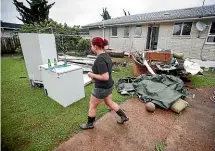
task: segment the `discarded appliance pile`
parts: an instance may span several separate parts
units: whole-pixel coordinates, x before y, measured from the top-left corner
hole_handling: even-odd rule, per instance
[[[120,79],[116,84],[117,90],[121,95],[130,94],[132,95],[135,94],[145,103],[149,102],[153,103],[157,106],[164,109],[172,109],[174,112],[179,113],[188,106],[188,103],[182,99],[189,95],[182,80],[185,75],[189,73],[193,75],[198,73],[201,70],[199,65],[188,60],[183,60],[183,53],[174,53],[169,50],[165,51],[161,51],[155,52],[151,51],[141,54],[137,52],[132,55],[133,69],[134,78],[129,78],[131,77]]]
[[[64,61],[65,60],[71,64],[78,65],[82,67],[84,73],[87,74],[87,72],[92,72],[92,67],[94,63],[95,59],[96,61],[97,56],[89,55],[86,57],[78,57],[66,55],[65,56],[63,55],[59,55],[58,58],[60,61]],[[119,66],[126,67],[128,64],[128,62],[113,62],[113,69]]]
[[[183,56],[185,56],[181,53],[177,53],[173,52],[170,50],[166,50],[162,51],[146,51],[145,53],[141,54],[138,52],[132,54],[133,68],[133,73],[135,77],[136,77],[142,74],[149,73],[153,73],[148,71],[150,71],[150,68],[152,69],[154,73],[163,74],[168,74],[178,76],[186,74],[190,74],[194,75],[200,72],[201,70],[200,66],[196,63],[191,61],[188,59],[183,59]],[[146,61],[148,65],[149,64],[150,67],[149,69],[146,65]]]
[[[31,86],[34,88],[39,87],[43,87],[44,93],[46,95],[57,102],[62,106],[66,107],[79,100],[85,97],[85,91],[84,86],[88,83],[88,79],[90,79],[87,75],[83,75],[83,71],[81,67],[76,65],[68,64],[64,59],[64,62],[58,61],[56,47],[55,38],[55,34],[49,34],[27,33],[19,33],[19,37],[22,50]]]

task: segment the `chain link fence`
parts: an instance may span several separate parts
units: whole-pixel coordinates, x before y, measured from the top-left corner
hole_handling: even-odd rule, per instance
[[[90,52],[90,40],[82,37],[78,35],[72,35],[58,34],[54,34],[55,36],[56,50],[58,54],[65,54],[75,56],[85,56],[89,54]],[[1,53],[2,55],[7,54],[13,54],[18,53],[22,54],[21,47],[18,35],[14,35],[10,37],[1,37]]]

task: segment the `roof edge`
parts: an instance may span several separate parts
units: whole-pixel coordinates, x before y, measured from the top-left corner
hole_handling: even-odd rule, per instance
[[[142,24],[157,23],[172,22],[177,21],[192,20],[202,19],[206,19],[215,18],[215,16],[205,16],[207,17],[203,17],[187,18],[176,19],[166,20],[159,20],[145,21],[147,22],[142,21],[138,22],[133,22],[123,23],[104,25],[107,27],[116,26],[131,25],[138,24]],[[82,26],[82,28],[100,28],[98,27],[102,25],[94,25],[92,26]]]

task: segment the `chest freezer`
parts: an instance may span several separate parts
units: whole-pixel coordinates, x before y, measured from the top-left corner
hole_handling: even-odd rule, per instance
[[[66,107],[71,104],[85,97],[84,82],[83,75],[83,71],[81,67],[76,65],[73,65],[69,64],[66,66],[62,65],[65,64],[62,62],[58,62],[58,66],[54,67],[48,68],[48,64],[40,65],[39,68],[42,77],[44,88],[45,93],[51,98],[63,106]]]

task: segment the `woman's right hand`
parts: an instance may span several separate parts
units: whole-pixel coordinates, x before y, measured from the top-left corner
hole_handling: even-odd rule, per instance
[[[95,75],[91,72],[88,72],[88,77],[92,79],[93,79],[93,75]]]

